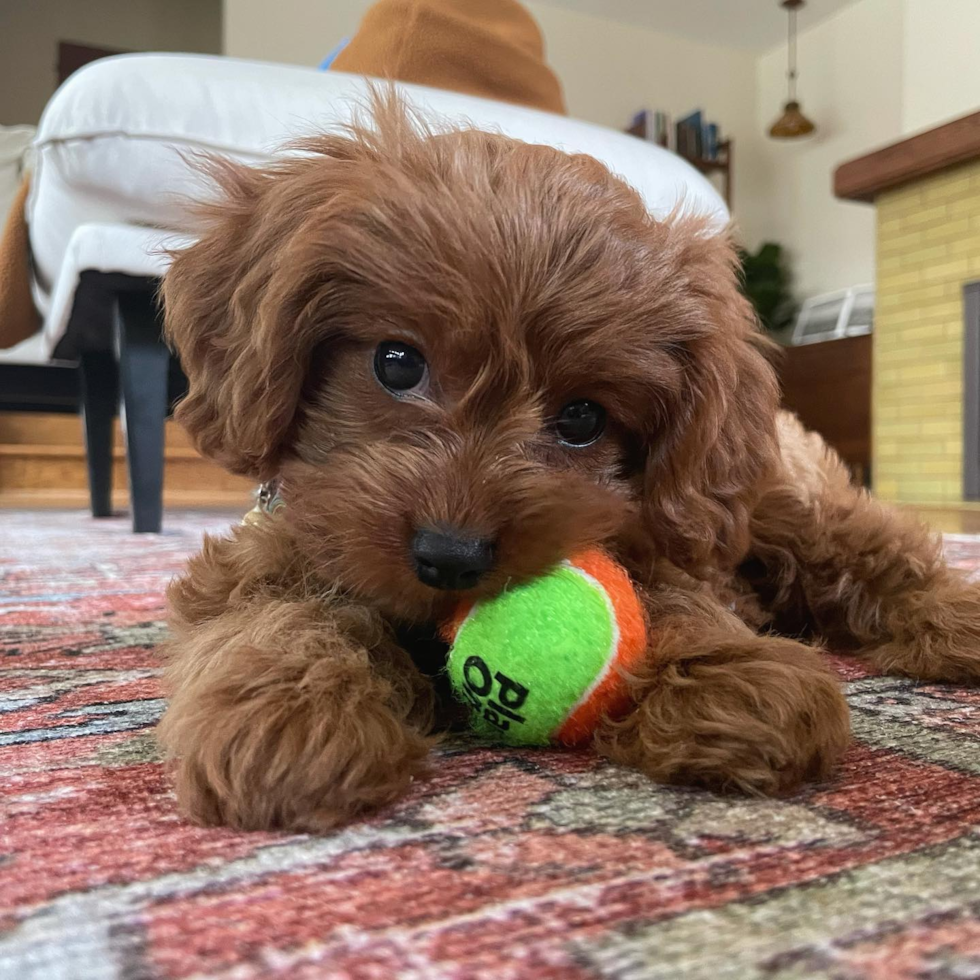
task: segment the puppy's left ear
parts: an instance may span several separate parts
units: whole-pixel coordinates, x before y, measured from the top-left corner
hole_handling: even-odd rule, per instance
[[[776,423],[779,399],[777,378],[765,351],[773,345],[761,334],[754,309],[739,288],[736,254],[729,234],[710,233],[700,220],[680,218],[669,223],[670,249],[686,295],[688,330],[681,333],[675,347],[683,365],[683,392],[677,416],[669,420],[662,439],[650,449],[646,466],[644,504],[646,523],[658,551],[686,570],[699,575],[712,568],[732,566],[742,558],[748,544],[750,515],[778,458]]]
[[[315,356],[323,360],[336,339],[331,304],[343,304],[343,282],[359,281],[373,269],[382,280],[386,270],[375,270],[376,222],[353,220],[353,202],[363,199],[375,166],[386,163],[420,142],[420,135],[392,89],[373,95],[370,124],[357,121],[338,133],[323,133],[294,144],[299,155],[284,155],[263,168],[214,158],[202,166],[216,184],[217,198],[199,208],[203,231],[197,243],[176,255],[163,283],[166,335],[179,354],[190,391],[175,413],[202,453],[231,470],[263,481],[277,474]]]
[[[189,382],[189,392],[174,413],[202,453],[232,471],[261,480],[274,476],[284,435],[293,418],[305,368],[303,328],[295,298],[284,287],[284,254],[305,214],[302,204],[289,198],[290,177],[302,164],[288,163],[264,170],[215,159],[206,165],[220,192],[215,203],[200,207],[204,232],[193,246],[176,254],[162,285],[166,337],[176,350]]]

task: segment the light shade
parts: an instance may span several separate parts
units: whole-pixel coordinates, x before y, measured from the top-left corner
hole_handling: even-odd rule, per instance
[[[785,139],[799,138],[813,133],[816,127],[802,112],[798,101],[792,100],[785,104],[783,114],[772,126],[769,131],[769,135],[774,138]]]

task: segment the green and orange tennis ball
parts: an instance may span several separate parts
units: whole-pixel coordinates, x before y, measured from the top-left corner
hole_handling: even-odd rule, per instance
[[[630,706],[627,676],[643,657],[647,644],[647,629],[643,609],[626,571],[604,552],[593,549],[570,558],[538,578],[508,589],[494,597],[461,607],[444,632],[451,643],[447,672],[456,695],[471,707],[471,728],[479,735],[512,745],[580,745],[588,741],[602,717],[622,715]]]

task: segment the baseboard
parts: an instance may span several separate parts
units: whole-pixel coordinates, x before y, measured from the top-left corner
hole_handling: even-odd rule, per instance
[[[0,412],[0,493],[45,493],[81,495],[87,500],[88,475],[81,420],[75,416]],[[245,498],[252,489],[251,481],[225,472],[196,452],[185,432],[171,420],[166,423],[165,474],[165,494],[179,492],[180,496],[172,499],[189,500],[192,507],[216,494],[220,500],[237,500]],[[124,440],[118,420],[114,432],[114,465],[113,480],[115,492],[124,493],[127,487]]]
[[[71,489],[0,489],[0,509],[89,509],[89,496],[87,490]],[[215,490],[168,490],[164,489],[164,507],[174,509],[194,509],[230,511],[245,513],[253,506],[254,501],[251,493],[239,491]],[[129,491],[121,490],[113,493],[113,508],[121,513],[129,508]]]

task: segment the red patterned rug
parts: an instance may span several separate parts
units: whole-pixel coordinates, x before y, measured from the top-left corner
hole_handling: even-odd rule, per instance
[[[523,980],[619,980],[966,980],[980,977],[980,692],[870,677],[841,662],[854,712],[855,744],[838,779],[785,801],[721,799],[706,793],[660,787],[584,753],[443,748],[433,778],[388,811],[324,838],[204,830],[181,822],[156,751],[151,729],[162,708],[154,648],[164,635],[162,591],[206,528],[229,523],[201,514],[170,515],[165,535],[133,537],[122,520],[95,522],[81,514],[0,513],[0,807],[0,976],[5,980],[140,980],[279,977],[373,980]],[[955,564],[980,569],[980,539],[952,537],[946,546]]]

